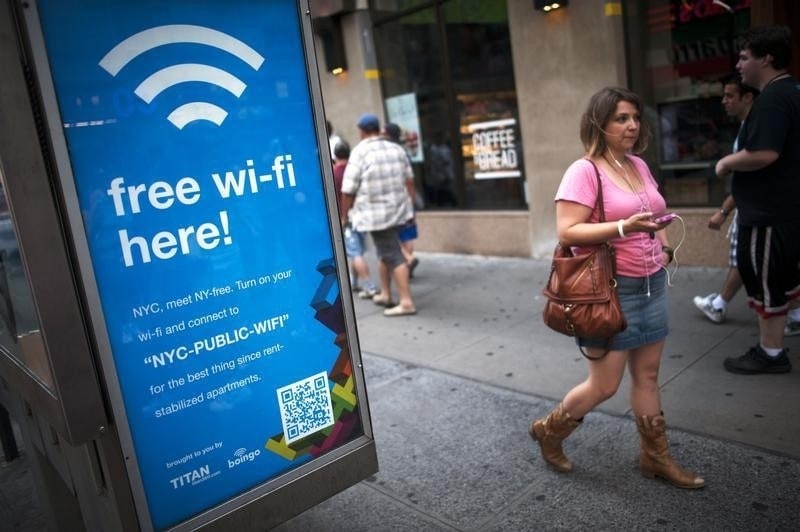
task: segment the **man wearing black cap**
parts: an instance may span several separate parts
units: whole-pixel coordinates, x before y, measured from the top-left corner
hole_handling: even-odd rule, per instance
[[[400,228],[413,217],[414,182],[412,169],[405,151],[402,147],[381,137],[379,119],[374,114],[366,113],[360,117],[357,123],[360,133],[361,140],[352,151],[344,176],[341,200],[342,224],[346,225],[349,221],[356,230],[370,232],[378,254],[381,286],[381,292],[372,298],[375,304],[387,307],[384,311],[385,316],[400,316],[416,314],[409,287],[409,271],[400,246],[398,235]],[[393,278],[396,284],[399,300],[396,304],[392,301],[390,283]]]

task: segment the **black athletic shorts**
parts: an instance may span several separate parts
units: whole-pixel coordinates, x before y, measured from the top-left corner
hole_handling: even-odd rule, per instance
[[[763,317],[768,317],[786,314],[789,308],[788,302],[800,296],[800,224],[782,224],[770,226],[739,226],[737,249],[737,264],[743,283],[748,295],[748,303]]]

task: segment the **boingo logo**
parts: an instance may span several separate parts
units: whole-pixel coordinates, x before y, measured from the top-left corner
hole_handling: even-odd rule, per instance
[[[249,451],[244,448],[238,448],[234,453],[234,459],[227,459],[229,469],[232,469],[241,465],[244,463],[254,461],[262,452],[258,449],[253,451]]]

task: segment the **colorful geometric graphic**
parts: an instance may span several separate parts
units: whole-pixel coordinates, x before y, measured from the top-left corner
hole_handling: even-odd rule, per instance
[[[299,440],[288,443],[285,433],[280,433],[269,438],[264,447],[290,461],[308,455],[315,458],[345,442],[361,427],[348,341],[345,329],[344,316],[334,260],[330,258],[322,261],[317,265],[317,270],[323,277],[310,305],[316,310],[315,319],[337,334],[334,343],[339,349],[339,354],[333,366],[328,372],[330,382],[334,424],[326,428]]]

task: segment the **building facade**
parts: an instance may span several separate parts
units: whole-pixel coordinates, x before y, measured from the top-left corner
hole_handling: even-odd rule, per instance
[[[725,185],[713,175],[714,162],[729,151],[739,126],[722,111],[722,78],[734,71],[740,35],[753,25],[780,23],[793,27],[794,51],[793,73],[797,74],[800,32],[798,4],[787,0],[653,0],[631,1],[577,0],[546,12],[535,7],[547,2],[527,0],[323,0],[311,4],[318,31],[317,45],[326,114],[336,133],[354,145],[359,137],[354,123],[361,112],[372,111],[399,125],[416,174],[419,250],[547,258],[556,242],[553,197],[566,167],[584,153],[578,137],[578,121],[591,94],[604,85],[628,86],[642,96],[645,106],[645,118],[655,135],[644,155],[671,208],[682,216],[686,224],[674,223],[669,229],[673,244],[683,240],[678,256],[683,265],[726,265],[727,245],[725,235],[706,229],[707,218],[721,205]]]

